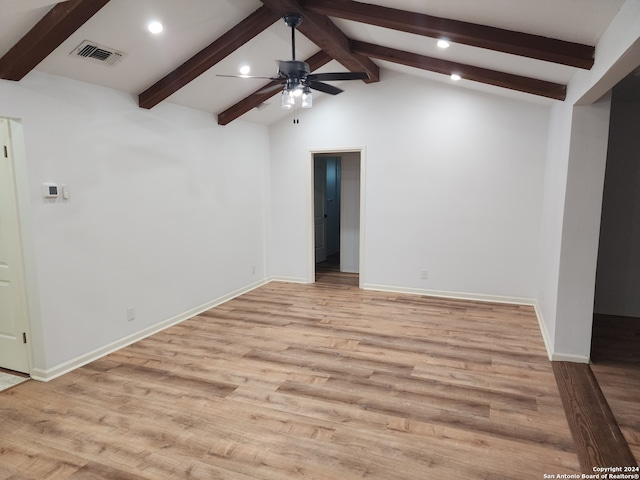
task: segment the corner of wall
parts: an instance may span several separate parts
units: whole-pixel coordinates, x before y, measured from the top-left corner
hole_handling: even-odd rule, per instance
[[[545,323],[542,312],[537,300],[534,303],[534,307],[539,326],[541,333],[545,346],[549,360],[553,360],[553,343],[550,336]]]
[[[539,325],[542,337],[544,342],[548,357],[550,361],[564,361],[576,363],[589,363],[590,361],[588,356],[569,354],[555,351],[555,347],[547,329],[542,312],[537,301],[533,304]]]

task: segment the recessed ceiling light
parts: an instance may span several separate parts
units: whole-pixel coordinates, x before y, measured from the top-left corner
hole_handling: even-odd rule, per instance
[[[452,74],[451,73],[450,79],[454,81],[458,81],[461,80],[461,76],[458,74],[454,74],[456,73]]]
[[[153,21],[148,24],[148,29],[151,33],[156,34],[157,34],[163,31],[163,26],[160,22],[156,21]]]
[[[240,67],[239,71],[241,75],[247,75],[250,73],[251,69],[252,68],[248,65],[244,65]]]
[[[450,45],[450,43],[448,41],[441,39],[437,41],[437,46],[440,48],[445,49],[449,47]]]

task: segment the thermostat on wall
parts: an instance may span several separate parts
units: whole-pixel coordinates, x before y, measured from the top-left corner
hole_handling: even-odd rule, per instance
[[[43,186],[43,196],[46,198],[57,198],[59,195],[59,190],[57,184],[53,183],[44,183]]]

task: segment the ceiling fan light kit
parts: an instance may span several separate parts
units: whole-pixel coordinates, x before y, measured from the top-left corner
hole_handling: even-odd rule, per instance
[[[344,90],[323,82],[341,80],[366,80],[370,77],[364,72],[340,72],[312,74],[309,65],[305,62],[296,60],[295,41],[295,30],[302,22],[302,16],[297,14],[286,14],[283,18],[286,25],[291,28],[291,38],[292,60],[286,61],[278,61],[278,77],[250,77],[246,75],[218,75],[228,77],[251,78],[262,78],[277,82],[274,86],[268,86],[256,93],[263,93],[283,87],[281,95],[281,105],[283,109],[311,108],[313,104],[312,89],[335,96]],[[298,123],[297,118],[294,118],[294,123]]]
[[[312,106],[312,95],[310,89],[310,87],[305,87],[303,90],[301,97],[301,107],[304,108],[311,108]]]

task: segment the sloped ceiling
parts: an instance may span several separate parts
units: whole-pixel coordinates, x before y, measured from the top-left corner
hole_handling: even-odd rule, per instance
[[[442,82],[451,82],[450,73],[460,73],[459,88],[476,88],[544,103],[564,100],[566,85],[577,70],[591,68],[596,43],[621,6],[624,0],[425,0],[372,0],[365,2],[344,0],[74,0],[58,3],[41,0],[0,0],[0,79],[17,82],[35,70],[122,90],[137,96],[140,108],[152,108],[160,102],[170,102],[214,113],[222,125],[239,118],[268,125],[290,113],[279,108],[279,91],[256,94],[269,80],[220,77],[216,75],[237,75],[240,65],[251,65],[251,75],[275,76],[277,60],[291,59],[290,31],[280,18],[287,13],[300,13],[304,17],[296,36],[296,58],[306,60],[314,71],[366,71],[370,77],[365,83],[384,81],[384,70],[396,70]],[[113,66],[87,61],[69,54],[85,39],[126,54]],[[154,36],[145,28],[152,19],[163,22],[164,32]],[[340,98],[314,92],[314,101],[339,102]],[[452,43],[448,49],[437,48],[436,41],[442,37]],[[341,88],[348,94],[349,82],[336,83]]]

